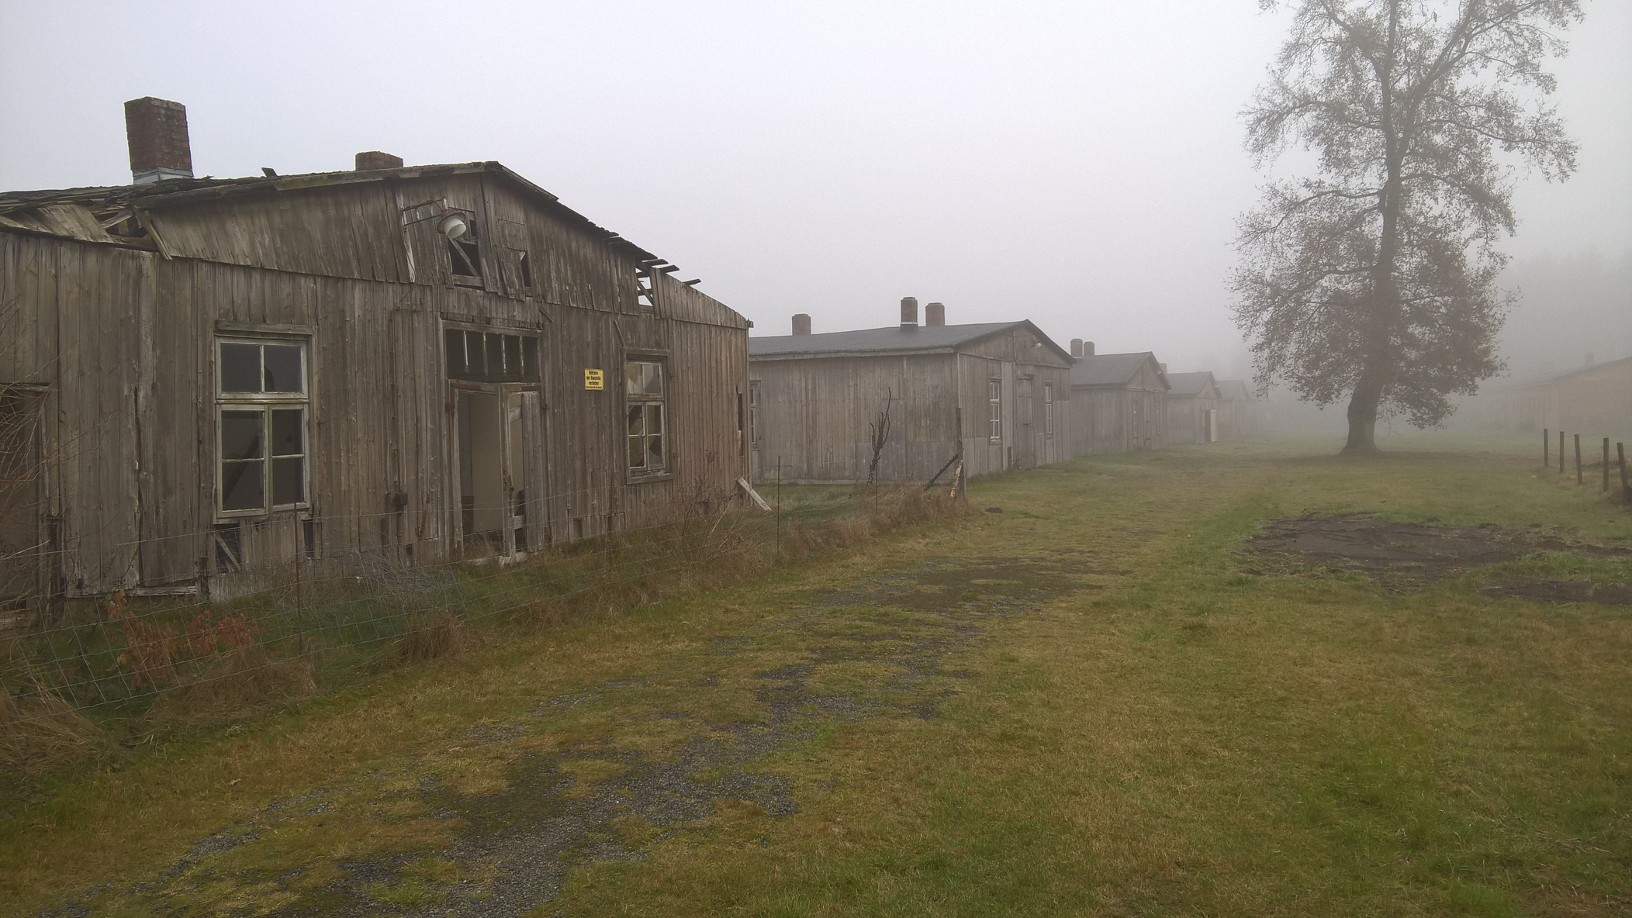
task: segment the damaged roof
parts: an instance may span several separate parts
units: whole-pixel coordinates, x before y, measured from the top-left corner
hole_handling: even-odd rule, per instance
[[[353,184],[457,175],[488,174],[505,180],[557,213],[605,238],[609,244],[623,249],[643,260],[654,260],[656,256],[560,203],[558,197],[494,160],[468,163],[409,166],[396,168],[236,178],[182,178],[142,184],[31,191],[0,192],[0,228],[100,242],[129,242],[109,235],[103,230],[137,209],[154,209],[246,195],[289,193]]]
[[[781,358],[883,355],[887,354],[952,352],[964,346],[1015,330],[1028,330],[1068,362],[1069,354],[1028,320],[1007,322],[930,326],[897,326],[816,334],[755,337],[749,339],[750,358]]]

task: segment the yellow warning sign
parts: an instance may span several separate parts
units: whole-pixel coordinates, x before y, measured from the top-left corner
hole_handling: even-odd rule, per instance
[[[584,388],[587,390],[604,390],[604,374],[602,369],[590,369],[586,368],[584,371]]]

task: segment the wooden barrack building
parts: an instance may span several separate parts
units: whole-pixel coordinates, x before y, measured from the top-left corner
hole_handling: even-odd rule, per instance
[[[1,556],[12,605],[33,597],[95,595],[118,589],[246,592],[288,575],[291,565],[410,564],[475,555],[507,556],[646,524],[682,506],[729,500],[746,474],[747,319],[672,275],[674,267],[559,203],[558,198],[496,162],[410,167],[383,153],[358,154],[355,171],[232,179],[192,178],[183,108],[145,98],[127,105],[134,184],[0,195],[0,443],[12,443],[0,458]]]

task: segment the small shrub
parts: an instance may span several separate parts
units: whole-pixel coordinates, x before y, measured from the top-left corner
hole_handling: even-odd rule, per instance
[[[180,677],[178,665],[252,647],[256,640],[257,630],[243,614],[230,614],[215,618],[208,608],[198,609],[183,631],[139,616],[131,609],[123,591],[118,591],[106,605],[106,614],[122,636],[124,647],[116,662],[129,670],[133,685],[138,688],[155,688],[174,682]]]

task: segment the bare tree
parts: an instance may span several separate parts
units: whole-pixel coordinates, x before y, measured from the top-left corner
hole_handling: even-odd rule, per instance
[[[1494,340],[1513,298],[1494,285],[1505,259],[1493,245],[1516,228],[1510,204],[1513,169],[1498,153],[1513,154],[1551,180],[1569,177],[1577,151],[1552,107],[1538,101],[1556,86],[1542,64],[1566,49],[1559,35],[1581,17],[1577,0],[1299,0],[1289,36],[1247,111],[1248,147],[1263,167],[1294,142],[1319,154],[1315,177],[1268,184],[1257,209],[1241,217],[1237,244],[1242,260],[1233,277],[1236,318],[1252,345],[1259,390],[1283,379],[1304,398],[1325,406],[1349,395],[1347,453],[1374,452],[1378,411],[1399,412],[1417,427],[1437,424],[1452,412],[1449,394],[1470,392],[1501,368]]]
[[[884,403],[869,424],[871,453],[868,465],[868,485],[875,485],[882,453],[888,441],[892,424],[891,408],[894,400],[893,389],[887,389]]]

